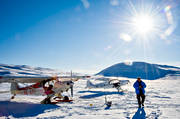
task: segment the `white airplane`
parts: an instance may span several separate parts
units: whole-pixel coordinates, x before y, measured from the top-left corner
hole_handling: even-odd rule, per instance
[[[87,78],[90,76],[69,76],[53,77],[49,76],[45,77],[37,77],[19,76],[0,76],[0,83],[4,83],[6,82],[11,83],[11,88],[10,90],[13,95],[10,99],[14,99],[16,95],[47,95],[47,96],[42,102],[41,100],[41,104],[55,104],[58,102],[69,102],[73,100],[69,100],[69,97],[65,96],[64,98],[61,94],[64,92],[68,92],[69,89],[71,89],[71,96],[73,96],[73,88],[74,82],[78,80],[78,79]],[[25,84],[27,84],[23,87],[19,85],[20,83]],[[54,102],[51,101],[54,99]],[[57,99],[58,97],[58,101]]]
[[[86,88],[90,88],[88,89],[95,88],[116,88],[118,91],[118,93],[121,89],[122,91],[121,86],[125,85],[129,83],[129,80],[122,80],[116,79],[104,78],[107,79],[102,81],[104,82],[100,83],[94,84],[89,80],[87,82]]]

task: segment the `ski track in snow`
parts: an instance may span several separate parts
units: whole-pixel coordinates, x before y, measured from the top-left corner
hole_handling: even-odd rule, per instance
[[[148,80],[144,80],[147,86],[146,90],[146,94],[145,107],[140,109],[139,110],[137,104],[136,95],[134,91],[133,84],[137,79],[130,79],[130,83],[127,85],[122,87],[125,91],[118,94],[116,89],[87,89],[85,88],[87,80],[80,80],[75,82],[74,89],[74,95],[72,103],[62,103],[55,105],[43,105],[38,103],[45,97],[43,96],[18,96],[13,100],[10,101],[10,93],[0,93],[0,118],[30,118],[28,119],[35,118],[44,119],[48,118],[57,119],[55,118],[68,119],[90,119],[94,118],[101,119],[157,119],[180,119],[180,80],[171,80],[172,77],[169,77],[169,79],[163,80],[154,80],[152,81]],[[0,91],[5,91],[9,90],[9,83],[5,83],[0,85]],[[104,105],[105,101],[105,95],[107,95],[107,100],[112,101],[112,105],[109,109]]]

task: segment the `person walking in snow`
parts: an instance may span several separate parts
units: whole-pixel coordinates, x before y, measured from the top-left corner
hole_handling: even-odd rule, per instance
[[[137,94],[137,99],[139,107],[140,109],[142,104],[143,107],[144,106],[145,96],[145,92],[146,84],[141,80],[142,79],[138,77],[136,82],[135,82],[133,86],[135,88],[136,96]]]

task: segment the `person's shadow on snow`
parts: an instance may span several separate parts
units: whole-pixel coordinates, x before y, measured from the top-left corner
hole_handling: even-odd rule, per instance
[[[137,112],[135,113],[132,119],[145,119],[146,118],[146,114],[144,110],[144,108],[138,108]]]

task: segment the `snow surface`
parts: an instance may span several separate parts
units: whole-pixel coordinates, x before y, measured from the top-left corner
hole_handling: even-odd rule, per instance
[[[86,79],[75,82],[74,89],[74,95],[72,103],[60,103],[56,105],[43,105],[39,103],[46,96],[18,96],[14,99],[10,101],[11,93],[0,93],[0,118],[27,118],[32,119],[36,118],[43,119],[51,118],[74,119],[90,119],[94,118],[99,119],[146,119],[144,118],[151,119],[180,119],[180,77],[176,77],[170,76],[172,77],[167,77],[162,79],[156,80],[143,80],[147,84],[146,93],[145,107],[140,109],[138,107],[135,93],[133,88],[133,84],[137,79],[129,79],[130,83],[122,87],[126,91],[117,93],[116,89],[100,89],[92,90],[86,89]],[[0,91],[8,91],[10,86],[11,85],[7,83],[2,83],[4,84],[0,84]],[[107,100],[112,102],[112,107],[108,108],[104,105],[105,101],[105,95],[107,96]]]

